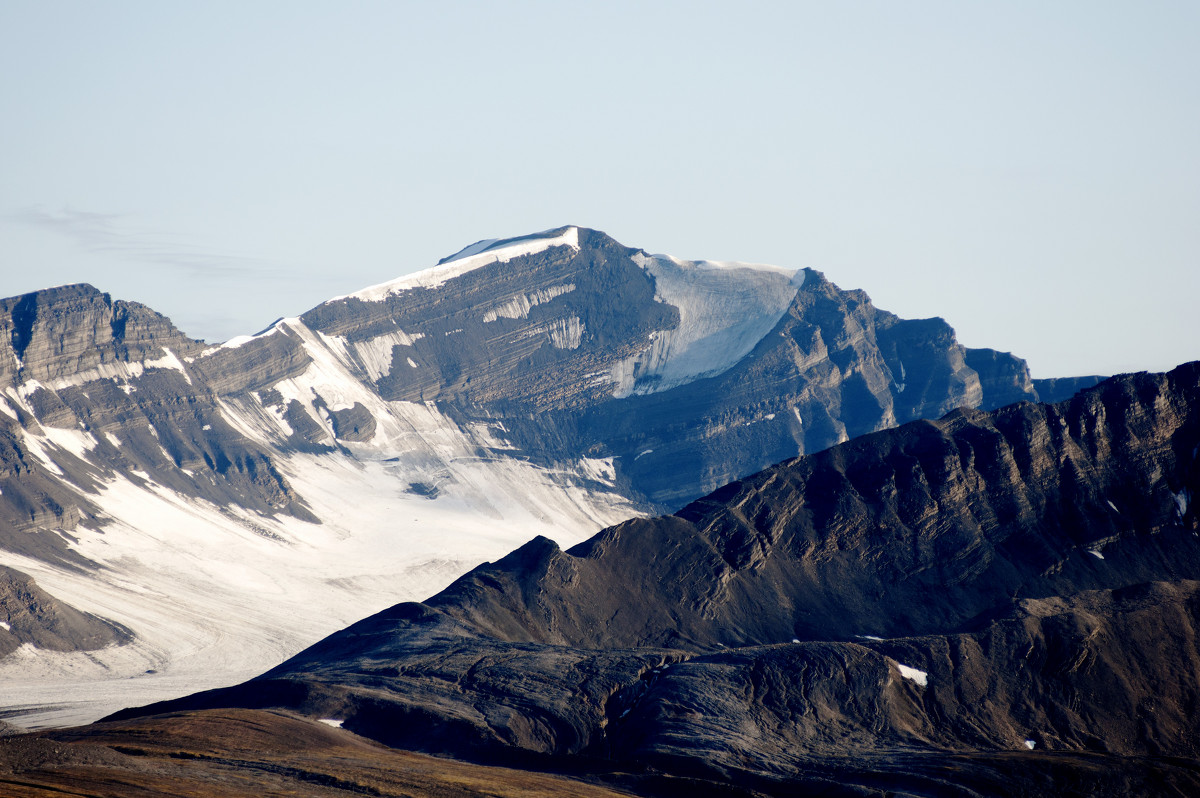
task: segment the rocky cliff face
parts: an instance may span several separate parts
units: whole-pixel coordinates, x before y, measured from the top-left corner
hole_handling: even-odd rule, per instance
[[[818,272],[684,261],[624,246],[598,231],[569,227],[519,239],[481,242],[425,271],[328,302],[259,333],[214,346],[190,339],[149,308],[109,298],[90,286],[69,286],[0,301],[0,556],[50,589],[70,589],[133,630],[145,660],[80,664],[130,676],[170,670],[158,653],[179,646],[217,661],[245,661],[243,676],[364,614],[405,598],[426,597],[469,568],[539,534],[572,545],[605,526],[651,511],[667,511],[773,463],[917,418],[938,416],[958,406],[987,408],[1038,395],[1023,361],[1008,354],[963,348],[942,319],[904,320],[874,308],[862,291],[842,291]],[[156,597],[162,616],[150,621],[132,586]]]
[[[875,309],[863,291],[842,291],[814,270],[786,273],[748,267],[685,262],[624,247],[600,232],[567,228],[547,233],[557,244],[541,251],[487,263],[451,280],[329,301],[301,317],[310,328],[342,342],[388,400],[434,401],[461,420],[501,420],[509,441],[522,455],[547,462],[570,459],[582,452],[613,458],[622,482],[639,497],[665,510],[775,462],[915,418],[936,417],[957,406],[992,407],[1037,396],[1024,361],[1002,352],[966,349],[955,341],[953,330],[941,319],[909,321]]]
[[[175,491],[214,502],[310,517],[283,478],[272,472],[269,449],[233,431],[218,407],[218,395],[201,369],[194,379],[189,366],[206,347],[178,332],[166,318],[136,303],[115,301],[88,285],[75,285],[0,301],[0,349],[0,384],[5,390],[0,416],[9,440],[9,490],[0,499],[15,532],[77,527],[86,518],[102,526],[102,512],[90,498],[104,479],[118,473],[138,479],[138,474],[155,474],[155,481]],[[28,549],[21,533],[0,535],[4,548]],[[253,371],[252,364],[236,371]]]
[[[1193,364],[1166,375],[1141,375],[1113,380],[1059,405],[1018,404],[990,413],[960,409],[935,422],[925,421],[862,437],[812,456],[794,460],[723,488],[665,518],[630,520],[565,553],[546,540],[532,542],[503,561],[467,575],[429,603],[502,638],[589,647],[660,645],[700,647],[764,644],[778,641],[922,634],[957,627],[1017,597],[1045,597],[1092,589],[1110,589],[1159,578],[1200,578],[1195,515],[1190,499],[1200,487],[1195,448],[1199,440]],[[661,604],[640,597],[664,594]]]
[[[401,604],[326,639],[255,681],[142,711],[220,706],[287,707],[344,721],[347,728],[397,746],[469,756],[597,757],[782,794],[802,787],[932,794],[1080,794],[1167,790],[1200,757],[1200,657],[1194,641],[1200,614],[1200,525],[1190,499],[1200,487],[1200,364],[1190,364],[1165,375],[1123,375],[1057,405],[1018,404],[990,413],[966,411],[869,435],[731,484],[669,517],[631,520],[565,552],[542,538],[468,574],[423,604]],[[1147,757],[1173,757],[1166,776]]]
[[[128,631],[114,624],[84,613],[58,601],[44,591],[28,576],[12,569],[0,566],[0,654],[9,654],[22,645],[50,651],[70,651],[89,650],[120,643],[129,638]]]

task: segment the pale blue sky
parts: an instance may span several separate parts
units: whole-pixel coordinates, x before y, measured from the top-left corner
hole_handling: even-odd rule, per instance
[[[1037,377],[1165,368],[1200,355],[1200,2],[782,2],[776,3],[534,2],[0,2],[0,296],[79,280],[168,314],[186,333],[214,341],[249,332],[335,296],[427,266],[479,238],[515,236],[568,223],[603,229],[625,244],[684,257],[756,261],[819,269],[844,288],[865,288],[877,305],[906,317],[943,316],[966,344],[1012,351],[1028,359]]]

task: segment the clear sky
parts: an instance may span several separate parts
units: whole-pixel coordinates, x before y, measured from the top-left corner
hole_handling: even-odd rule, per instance
[[[753,261],[819,269],[843,288],[865,288],[877,305],[906,317],[943,316],[966,345],[1011,351],[1028,359],[1036,377],[1166,368],[1200,355],[1200,2],[1115,2],[645,2],[213,2],[0,0],[0,296],[81,280],[166,313],[188,334],[214,341],[253,331],[332,297],[424,267],[478,239],[514,236],[571,223],[601,229],[628,245],[689,258]]]

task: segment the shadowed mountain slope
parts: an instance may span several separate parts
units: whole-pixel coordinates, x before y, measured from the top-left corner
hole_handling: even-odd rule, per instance
[[[626,521],[565,552],[542,538],[471,572],[423,604],[400,604],[331,636],[252,682],[118,715],[225,706],[280,707],[343,720],[346,728],[398,747],[478,758],[529,757],[541,766],[591,760],[641,767],[782,795],[803,787],[834,794],[990,795],[1179,794],[1196,786],[1200,733],[1200,538],[1191,497],[1200,485],[1200,363],[1162,374],[1123,375],[1056,405],[1017,404],[994,412],[957,411],[935,422],[919,421],[790,461],[722,489],[669,517]]]
[[[218,346],[192,340],[147,307],[78,284],[0,300],[0,563],[30,575],[49,593],[131,630],[128,644],[70,657],[0,656],[0,677],[30,705],[81,703],[77,714],[24,719],[31,724],[84,721],[98,699],[106,710],[176,692],[244,679],[362,616],[400,601],[429,596],[469,569],[539,534],[566,547],[629,517],[672,511],[722,485],[788,458],[960,406],[988,408],[1038,394],[1024,361],[1007,353],[964,348],[942,319],[905,320],[875,308],[862,290],[844,291],[812,269],[682,260],[622,245],[599,231],[567,226],[515,239],[479,242],[433,267],[329,302]],[[97,681],[148,692],[113,704]],[[80,678],[70,689],[61,680],[68,672]]]

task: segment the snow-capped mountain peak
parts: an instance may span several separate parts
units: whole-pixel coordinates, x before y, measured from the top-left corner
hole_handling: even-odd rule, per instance
[[[567,246],[578,252],[579,246],[579,228],[569,226],[531,236],[512,239],[491,239],[478,242],[441,261],[435,266],[366,288],[348,295],[334,298],[330,302],[348,299],[356,299],[366,302],[378,302],[398,293],[416,288],[437,288],[449,280],[489,264],[502,263],[518,257],[537,254],[558,246]]]

